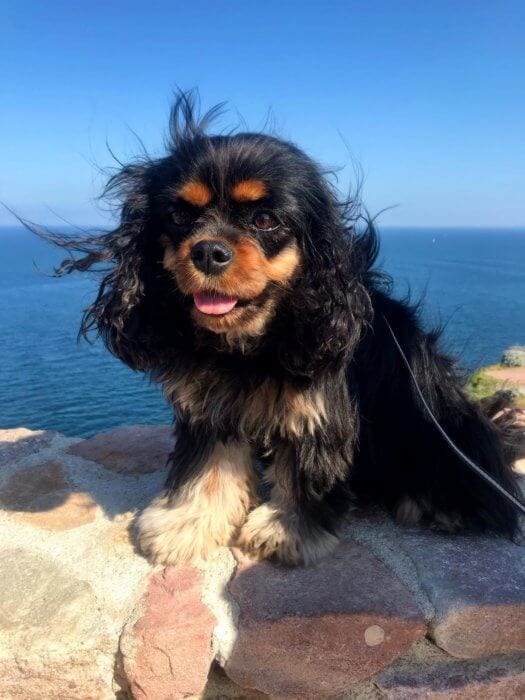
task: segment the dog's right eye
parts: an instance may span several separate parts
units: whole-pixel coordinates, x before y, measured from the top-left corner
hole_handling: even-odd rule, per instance
[[[192,212],[182,209],[175,209],[171,215],[172,222],[178,227],[188,227],[192,225],[195,221],[195,217]]]

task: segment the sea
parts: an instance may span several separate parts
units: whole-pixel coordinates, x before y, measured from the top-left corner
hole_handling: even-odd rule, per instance
[[[146,377],[127,368],[107,352],[100,341],[76,341],[82,311],[93,299],[97,286],[97,274],[81,274],[58,279],[49,276],[53,268],[63,257],[63,251],[58,251],[21,227],[0,227],[0,428],[24,427],[57,430],[67,435],[85,437],[123,424],[171,422],[171,416],[158,387],[151,385]],[[381,247],[379,266],[394,279],[394,294],[401,298],[423,299],[423,318],[429,327],[438,324],[444,327],[443,347],[458,357],[460,365],[468,371],[499,361],[503,350],[512,345],[525,343],[525,229],[407,228],[386,228],[380,229]]]

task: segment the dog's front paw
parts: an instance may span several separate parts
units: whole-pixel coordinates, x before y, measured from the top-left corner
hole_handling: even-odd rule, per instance
[[[263,504],[252,511],[242,529],[237,543],[251,558],[258,559],[274,558],[284,563],[292,565],[312,565],[334,550],[338,543],[337,537],[314,525],[309,526],[301,522],[296,514],[287,512],[271,504]]]
[[[137,539],[140,549],[152,563],[170,565],[210,558],[218,548],[232,544],[238,531],[238,526],[233,523],[222,513],[217,510],[199,512],[192,503],[178,503],[171,504],[167,496],[163,495],[153,501],[136,520]]]

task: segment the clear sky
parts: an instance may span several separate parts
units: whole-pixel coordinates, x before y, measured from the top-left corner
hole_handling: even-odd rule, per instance
[[[261,128],[271,108],[278,131],[328,166],[359,164],[364,174],[364,201],[371,212],[393,205],[398,206],[381,217],[383,224],[426,225],[525,226],[525,0],[356,0],[316,2],[288,0],[229,1],[83,0],[2,0],[0,12],[0,199],[23,215],[43,223],[57,221],[52,211],[77,224],[99,223],[107,219],[94,200],[105,179],[98,169],[111,165],[106,139],[120,159],[129,159],[138,148],[131,131],[137,132],[150,150],[160,154],[173,87],[199,87],[204,108],[226,99],[232,106],[231,121],[241,114],[251,129]],[[339,177],[344,187],[352,176],[350,165]],[[1,210],[0,223],[13,224],[12,216]]]

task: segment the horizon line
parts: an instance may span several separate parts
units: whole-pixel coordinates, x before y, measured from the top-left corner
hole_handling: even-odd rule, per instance
[[[442,230],[453,229],[486,230],[498,229],[499,230],[523,230],[525,233],[525,224],[495,224],[491,225],[465,224],[416,224],[418,223],[404,224],[393,223],[391,224],[376,224],[376,229],[438,229]],[[34,222],[29,223],[45,228],[56,229],[73,228],[84,229],[94,231],[111,231],[112,225],[105,226],[101,224],[61,223],[57,224]],[[0,222],[0,229],[12,228],[13,229],[18,228],[22,229],[26,228],[23,224],[19,222],[11,224]]]

